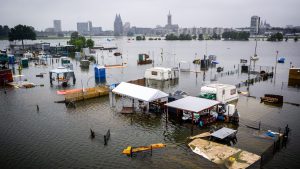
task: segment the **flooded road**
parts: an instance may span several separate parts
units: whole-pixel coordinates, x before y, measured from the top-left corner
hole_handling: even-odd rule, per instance
[[[110,107],[108,96],[77,103],[76,109],[68,108],[63,104],[54,103],[54,101],[63,100],[63,96],[57,95],[56,91],[62,89],[55,84],[51,87],[49,81],[49,70],[56,68],[59,64],[54,62],[54,65],[44,66],[31,66],[23,69],[24,78],[31,82],[45,85],[29,89],[7,89],[6,95],[1,88],[0,97],[0,160],[1,168],[219,168],[218,166],[195,154],[186,146],[187,138],[191,133],[190,124],[180,124],[175,120],[170,119],[166,126],[165,114],[137,113],[133,115],[125,116],[121,114],[115,109]],[[277,64],[277,73],[274,78],[256,83],[250,86],[250,97],[240,96],[237,107],[241,115],[241,120],[237,137],[238,142],[235,146],[257,154],[262,153],[269,142],[262,139],[253,138],[252,131],[243,125],[261,121],[265,129],[277,129],[288,124],[292,130],[288,146],[275,155],[271,161],[264,166],[264,168],[296,168],[300,166],[299,152],[300,146],[299,122],[300,118],[300,107],[284,103],[282,107],[277,107],[260,103],[259,97],[267,93],[283,95],[285,102],[300,103],[300,89],[287,86],[290,62],[296,67],[300,67],[300,44],[292,41],[284,42],[275,42],[259,41],[257,52],[260,58],[256,63],[256,69],[266,66],[275,66],[276,51],[287,59],[285,64]],[[195,58],[202,58],[205,53],[217,55],[218,66],[224,67],[224,72],[236,70],[241,59],[248,59],[254,52],[255,42],[208,41],[129,41],[125,39],[115,39],[108,44],[117,46],[123,54],[123,58],[113,56],[113,53],[106,51],[97,53],[98,63],[111,64],[127,62],[126,68],[112,69],[107,69],[107,84],[138,79],[143,77],[144,71],[153,65],[136,66],[139,53],[148,53],[153,60],[155,66],[173,67],[183,60],[190,62],[192,71],[200,69],[191,63]],[[236,84],[246,80],[249,75],[238,73],[221,76],[214,68],[197,74],[192,72],[181,72],[177,83],[157,83],[152,86],[168,93],[179,89],[185,91],[190,95],[197,96],[200,92],[200,87],[208,83],[213,79],[220,83]],[[160,142],[167,143],[167,148],[154,151],[152,156],[144,153],[135,158],[130,158],[120,153],[129,145],[136,146]],[[77,81],[76,85],[68,88],[95,87],[93,66],[88,70],[81,69],[76,61],[72,60]],[[111,138],[107,146],[103,146],[103,136],[109,128],[111,132]],[[107,43],[106,38],[94,37],[96,45]],[[89,137],[90,127],[96,132],[96,137],[93,141]],[[66,40],[42,40],[46,42],[65,44]],[[4,48],[9,42],[0,40],[0,48]],[[44,78],[35,77],[35,74],[46,73]],[[193,135],[204,131],[195,127]],[[246,91],[246,87],[242,87],[240,91]],[[121,106],[122,102],[117,102],[117,107]],[[39,112],[35,109],[39,104]]]

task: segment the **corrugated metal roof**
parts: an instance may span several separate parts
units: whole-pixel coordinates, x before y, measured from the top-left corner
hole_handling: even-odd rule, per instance
[[[191,96],[187,96],[187,97],[181,99],[165,104],[166,106],[171,107],[178,109],[184,110],[192,112],[200,112],[204,110],[214,106],[221,103],[218,101],[201,98]]]
[[[224,127],[212,133],[211,136],[213,136],[220,139],[223,139],[236,132],[238,130],[234,130],[229,128]]]

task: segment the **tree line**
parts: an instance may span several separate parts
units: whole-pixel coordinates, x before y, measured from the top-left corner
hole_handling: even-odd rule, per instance
[[[245,40],[245,41],[249,40],[250,34],[249,32],[243,32],[245,31],[239,32],[232,31],[228,32],[224,32],[222,35],[222,38],[224,38],[224,40]]]
[[[174,34],[168,34],[167,36],[166,34],[165,40],[192,40],[192,36],[189,34],[181,34],[178,36]]]
[[[6,25],[2,25],[4,26],[0,25],[0,38],[7,38],[10,31],[10,28]]]

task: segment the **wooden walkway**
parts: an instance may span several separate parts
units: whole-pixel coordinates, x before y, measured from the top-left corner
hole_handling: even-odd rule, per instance
[[[68,102],[73,102],[85,100],[93,98],[95,98],[108,95],[109,93],[109,88],[106,86],[101,86],[97,87],[89,88],[79,91],[70,93],[67,93],[65,96],[65,101]]]

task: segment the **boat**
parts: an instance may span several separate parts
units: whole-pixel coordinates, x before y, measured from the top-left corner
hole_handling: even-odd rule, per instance
[[[251,60],[254,61],[255,61],[259,60],[259,56],[256,54],[253,56],[251,56]]]
[[[148,151],[153,149],[157,149],[166,147],[166,144],[160,143],[156,143],[158,144],[151,144],[148,146],[142,146],[136,147],[128,146],[127,148],[123,150],[122,154],[131,155],[133,153],[135,153],[144,151]]]
[[[123,54],[120,52],[116,52],[115,51],[114,56],[121,56]]]
[[[217,67],[217,72],[219,72],[223,71],[224,68],[220,67]]]
[[[267,103],[278,104],[282,104],[283,102],[283,96],[279,95],[267,94],[265,94],[264,97],[261,97],[261,102]]]
[[[85,68],[89,68],[90,62],[89,60],[84,59],[80,61],[80,67]]]
[[[285,62],[285,58],[283,57],[281,57],[278,59],[278,63],[284,63]]]
[[[255,45],[255,50],[254,55],[250,57],[252,61],[256,61],[259,60],[259,57],[256,52],[257,52],[257,39],[255,39],[256,44]]]
[[[137,64],[139,65],[148,64],[152,64],[152,60],[150,58],[149,60],[149,55],[147,54],[142,53],[144,54],[139,54],[138,57]]]

